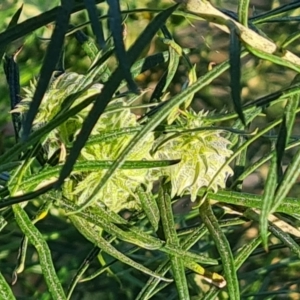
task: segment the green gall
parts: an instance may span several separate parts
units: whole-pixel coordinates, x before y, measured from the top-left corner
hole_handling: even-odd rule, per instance
[[[233,152],[226,147],[231,143],[221,136],[222,131],[216,130],[200,129],[203,127],[206,113],[201,112],[197,114],[193,112],[186,112],[185,116],[181,116],[178,121],[185,124],[184,129],[199,129],[194,131],[180,132],[160,137],[156,142],[156,151],[154,155],[154,159],[181,159],[180,163],[161,170],[161,175],[165,176],[171,181],[172,189],[171,198],[176,195],[180,196],[187,193],[191,194],[191,200],[195,201],[198,192],[200,188],[210,186],[215,192],[220,188],[225,188],[226,178],[234,173],[229,166],[224,167],[220,172],[220,170],[226,160]]]

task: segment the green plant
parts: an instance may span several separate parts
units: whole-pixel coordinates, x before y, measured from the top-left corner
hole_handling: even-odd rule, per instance
[[[266,294],[274,298],[278,281],[267,282],[244,274],[266,273],[277,267],[271,260],[279,257],[290,271],[286,285],[280,286],[278,292],[291,294],[293,290],[289,285],[298,273],[295,267],[299,262],[300,249],[295,238],[285,231],[284,223],[292,234],[298,234],[298,199],[287,198],[299,175],[299,150],[296,151],[287,168],[283,171],[284,155],[298,146],[299,140],[293,133],[299,101],[299,84],[296,77],[289,87],[244,104],[241,98],[242,71],[246,68],[242,59],[250,54],[278,66],[299,72],[300,58],[286,49],[299,35],[290,36],[283,42],[272,43],[256,25],[269,21],[285,22],[283,15],[298,9],[299,3],[293,2],[252,18],[248,15],[249,1],[239,1],[238,14],[214,8],[209,2],[200,0],[176,1],[182,4],[156,9],[121,9],[118,1],[97,1],[103,13],[99,19],[93,1],[62,1],[61,6],[17,25],[22,8],[14,15],[7,30],[0,33],[0,40],[10,94],[17,143],[0,156],[1,181],[1,239],[5,239],[9,230],[19,228],[19,233],[1,250],[4,259],[16,254],[19,238],[23,236],[19,251],[19,258],[13,269],[8,262],[1,267],[0,285],[3,299],[14,299],[13,291],[2,274],[13,273],[13,283],[21,284],[24,295],[39,299],[69,299],[80,296],[80,290],[86,299],[90,297],[138,299],[161,298],[168,292],[168,298],[238,299]],[[174,40],[175,29],[186,24],[184,19],[200,19],[215,23],[230,34],[228,60],[208,69],[203,76],[198,76],[196,68],[191,61],[192,51]],[[6,49],[7,44],[55,20],[56,24],[38,78],[20,89],[16,60],[19,50],[12,55]],[[216,112],[190,105],[200,92],[229,70],[233,113],[230,107]],[[152,19],[138,35],[129,50],[124,45],[128,18],[144,12],[153,14]],[[269,167],[262,196],[244,193],[242,182],[267,162]],[[137,75],[155,68],[166,69],[149,98],[145,97],[147,90],[139,89],[136,82]],[[82,49],[75,54],[87,61],[85,69],[65,71],[64,63],[68,64],[68,56],[64,56],[75,44]],[[85,27],[90,24],[69,25],[70,14],[86,9],[95,38],[86,36]],[[233,239],[248,221],[259,223],[260,233],[247,241]],[[266,108],[283,105],[277,118],[252,131],[250,125],[257,127],[259,118],[268,116]],[[263,138],[269,142],[269,149],[253,163],[251,159],[251,147]],[[44,284],[34,291],[31,287],[33,278],[20,278],[22,272],[42,274]],[[176,207],[187,195],[194,208],[184,215],[176,214]],[[147,56],[144,49],[156,35],[162,49]],[[255,251],[269,250],[266,263],[254,261]],[[293,255],[276,252],[275,247],[287,247]],[[94,288],[91,280],[101,275],[102,282]],[[185,80],[179,82],[176,76],[183,68]],[[34,260],[34,250],[28,247],[28,243],[34,246],[39,258]],[[54,244],[61,242],[66,249],[62,251]],[[180,84],[180,91],[175,92],[174,83]],[[109,17],[108,28],[101,22]],[[247,264],[254,264],[254,270],[247,269]],[[57,256],[63,255],[67,262]]]

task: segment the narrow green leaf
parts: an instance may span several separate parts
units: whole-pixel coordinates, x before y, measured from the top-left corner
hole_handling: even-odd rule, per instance
[[[149,102],[152,103],[158,101],[156,100],[161,100],[161,97],[163,93],[163,90],[166,85],[168,73],[169,72],[165,71],[162,76],[157,83],[151,96]]]
[[[10,284],[14,285],[17,281],[19,272],[20,273],[23,272],[23,271],[25,267],[25,262],[28,245],[28,238],[24,235],[22,239],[21,243],[18,250],[18,254],[17,263],[15,268],[12,274],[12,283]]]
[[[230,63],[230,80],[231,94],[234,106],[234,108],[243,124],[245,125],[245,119],[242,107],[241,98],[241,86],[240,82],[241,78],[241,61],[240,57],[241,53],[241,43],[239,39],[239,34],[240,36],[239,30],[236,25],[232,22],[228,22],[227,25],[230,31],[229,59]]]
[[[228,241],[225,235],[222,231],[214,214],[208,201],[209,200],[205,200],[203,204],[200,206],[199,211],[201,218],[208,229],[215,243],[221,258],[223,269],[227,283],[227,287],[230,299],[235,300],[240,299],[239,284],[237,276],[237,271],[235,266],[232,252]]]
[[[141,127],[124,127],[126,128],[118,129],[114,130],[105,132],[95,135],[90,136],[86,144],[87,145],[99,144],[99,143],[108,141],[112,138],[114,137],[118,137],[126,135],[131,135],[135,134],[141,130]]]
[[[291,136],[293,127],[295,123],[296,115],[300,100],[300,88],[299,86],[298,92],[289,98],[285,107],[286,125],[286,129],[287,133],[286,142],[288,142]],[[296,76],[292,82],[290,86],[299,85],[300,76],[296,74]]]
[[[102,24],[103,23],[99,22],[98,18],[96,2],[95,0],[84,0],[85,5],[87,9],[93,32],[96,37],[96,40],[99,46],[103,49],[105,48],[106,44],[105,40],[104,35]]]
[[[1,272],[0,273],[0,295],[1,299],[6,300],[16,300],[12,291],[12,290],[7,282],[3,276]]]
[[[21,6],[15,13],[11,19],[7,27],[7,29],[9,29],[13,27],[18,23],[20,15],[21,15],[23,8],[23,3]],[[0,51],[0,58],[1,60],[3,56],[6,51],[6,45],[1,44]]]
[[[260,58],[271,62],[275,64],[289,68],[297,72],[298,73],[300,73],[300,69],[299,65],[293,63],[289,61],[282,59],[281,54],[280,52],[279,55],[276,55],[276,53],[272,54],[274,53],[271,54],[257,50],[258,49],[253,47],[249,44],[246,44],[246,48],[254,55]],[[282,49],[278,49],[276,50],[282,51]]]
[[[169,188],[165,186],[170,184],[162,184],[159,190],[157,201],[161,217],[161,223],[164,234],[164,237],[167,243],[168,244],[175,248],[180,248],[180,244],[175,227],[174,217],[173,215],[170,194]],[[183,257],[178,257],[171,255],[169,255],[170,260],[172,272],[175,282],[177,289],[178,294],[178,298],[184,300],[189,298],[189,294],[187,282],[183,260]]]
[[[172,244],[175,246],[179,247],[179,242],[175,228],[174,216],[173,215],[170,196],[166,187],[163,186],[167,183],[161,185],[159,190],[157,202],[161,217],[161,223],[164,234],[164,239],[165,239],[167,243]]]
[[[24,191],[28,192],[28,190],[38,185],[41,187],[41,183],[45,181],[48,185],[50,181],[56,181],[56,176],[57,178],[62,167],[62,165],[52,167],[48,167],[44,169],[40,172],[36,174],[30,176],[24,179],[18,189],[19,192]],[[175,164],[179,163],[179,160],[173,160],[165,161],[127,161],[122,165],[120,169],[129,170],[145,169],[160,168],[169,166]],[[73,173],[75,174],[79,172],[96,172],[102,169],[109,169],[113,165],[114,161],[80,161],[74,165]],[[10,188],[14,187],[12,182],[12,184],[10,184]]]
[[[158,285],[160,284],[160,289],[161,289],[165,286],[161,287],[162,284],[161,281],[157,280],[158,279],[151,277],[153,278],[149,278],[147,282],[142,289],[135,299],[136,300],[142,300],[150,299],[156,294],[157,290],[155,290]],[[161,274],[162,277],[164,275],[170,270],[171,266],[169,260],[164,260],[155,271],[157,273]]]
[[[0,204],[0,209],[8,207],[12,206],[10,205],[21,203],[26,201],[35,199],[39,196],[44,194],[52,189],[54,185],[54,183],[52,183],[36,191],[32,192],[19,196],[10,197],[10,198],[1,199]]]
[[[156,232],[158,228],[158,224],[160,219],[160,215],[156,200],[154,198],[152,194],[144,190],[142,187],[138,187],[136,191],[137,195],[139,199],[143,210],[154,230]]]
[[[9,171],[18,166],[23,162],[19,161],[13,161],[11,162],[10,162],[3,164],[0,165],[0,173],[4,172],[5,171]]]
[[[25,234],[24,236],[19,247],[18,254],[17,263],[12,276],[12,285],[16,284],[18,274],[19,274],[24,271],[25,266],[25,262],[28,245],[28,238]],[[32,220],[33,225],[42,219],[47,215],[49,210],[52,205],[52,201],[46,201],[39,209]]]
[[[248,22],[249,6],[250,0],[240,0],[238,4],[238,19],[240,23],[246,27],[248,27]]]
[[[21,101],[20,92],[21,89],[20,84],[20,80],[18,64],[16,62],[16,56],[18,55],[19,51],[18,49],[17,52],[10,56],[9,56],[5,54],[3,64],[5,74],[9,89],[10,101],[10,105],[11,109],[14,109],[19,102]],[[18,141],[21,128],[21,117],[19,113],[11,113],[15,133],[15,137],[16,141]]]
[[[235,261],[236,269],[239,269],[242,265],[249,257],[252,252],[261,244],[261,237],[258,237],[249,242],[244,244],[235,257]],[[217,296],[222,290],[221,290],[215,286],[214,286],[204,295],[206,296],[202,299],[205,300],[212,300],[216,298]],[[270,235],[269,231],[267,234]]]
[[[262,196],[245,193],[236,192],[228,191],[218,191],[218,193],[214,193],[208,192],[207,198],[213,201],[217,201],[232,204],[243,206],[245,207],[261,209]],[[272,208],[272,212],[281,212],[286,213],[292,215],[298,212],[300,208],[300,204],[298,198],[285,198],[276,208]]]
[[[170,255],[171,268],[173,277],[175,282],[178,295],[178,299],[184,300],[189,299],[189,294],[186,276],[185,273],[185,269],[182,258],[177,256],[174,256]]]
[[[287,142],[287,135],[286,118],[285,113],[282,118],[282,122],[281,122],[277,139],[275,148],[276,150],[276,166],[277,180],[279,183],[282,178],[283,173],[282,168],[282,160],[284,156],[285,149]]]
[[[155,66],[165,62],[168,58],[169,54],[167,51],[163,51],[165,52],[155,54],[142,59],[138,61],[132,66],[131,70],[133,74],[133,76],[137,76],[138,74],[142,73],[151,68],[155,67]]]
[[[65,34],[67,31],[69,24],[69,20],[74,4],[74,0],[71,1],[67,0],[62,0],[62,5],[57,15],[56,24],[53,34],[51,38],[41,70],[40,75],[35,92],[23,125],[23,139],[27,139],[30,133],[32,124],[37,113],[39,106],[46,91],[52,76],[53,71],[54,71],[62,50],[64,39]]]
[[[282,229],[271,222],[270,221],[269,229],[271,233],[275,236],[285,245],[295,254],[298,256],[298,260],[300,257],[300,247],[298,243],[293,239],[289,233],[284,232]]]
[[[268,248],[268,239],[267,241],[268,232],[267,234],[268,228],[268,218],[270,213],[272,209],[275,191],[277,186],[277,181],[278,175],[276,171],[277,167],[277,158],[276,154],[274,154],[271,160],[271,164],[269,169],[267,178],[266,182],[262,199],[262,204],[260,218],[259,222],[260,226],[260,233],[263,245],[263,246],[267,252]]]
[[[263,23],[271,18],[273,18],[281,14],[300,7],[300,4],[298,0],[296,0],[289,3],[285,4],[284,4],[272,10],[251,17],[251,21],[252,21],[256,24]]]
[[[281,164],[284,154],[286,146],[291,135],[292,130],[293,128],[300,99],[300,95],[298,91],[298,94],[293,95],[290,99],[289,97],[287,104],[286,104],[284,113],[278,136],[276,145],[277,163],[277,171],[278,181],[279,183],[282,179],[282,169]],[[296,84],[298,83],[299,79],[299,75],[297,75],[292,82],[291,85]]]
[[[277,166],[278,170],[279,170],[280,167],[281,174],[280,174],[282,177],[282,173],[281,164],[285,150],[285,148],[290,138],[294,124],[299,103],[300,99],[300,89],[298,89],[298,93],[295,94],[289,98],[285,107],[283,118],[280,128],[276,145],[276,150],[278,158],[277,159]],[[299,75],[296,75],[291,84],[291,86],[298,85],[299,85]]]
[[[113,37],[116,53],[119,63],[120,68],[123,72],[123,76],[128,84],[129,88],[132,92],[138,93],[138,88],[132,77],[130,70],[131,65],[133,62],[127,57],[128,53],[126,53],[124,42],[122,19],[119,0],[107,0],[109,7],[108,16],[109,14],[109,26]]]
[[[236,160],[235,167],[234,165],[234,170],[233,174],[234,174],[232,179],[234,183],[234,186],[233,183],[230,187],[231,189],[241,191],[242,189],[243,181],[239,180],[240,181],[237,180],[244,171],[245,170],[245,166],[247,162],[247,149],[244,149],[239,155]],[[244,141],[244,138],[241,136],[239,136],[239,141],[236,147],[238,147],[242,145]],[[231,140],[232,142],[232,139],[228,139]]]
[[[284,50],[285,49],[291,44],[295,41],[296,41],[300,38],[300,34],[299,32],[295,32],[290,35],[282,42],[281,46]],[[288,18],[288,21],[290,21],[290,18]],[[299,20],[299,17],[298,18]]]
[[[169,46],[169,55],[168,70],[164,73],[162,77],[156,86],[154,91],[150,98],[150,102],[154,99],[160,99],[160,98],[166,90],[174,77],[180,62],[180,57],[184,58],[184,62],[187,66],[188,70],[188,79],[186,84],[185,82],[183,89],[193,84],[197,80],[196,71],[196,67],[192,65],[188,57],[185,53],[183,49],[173,40],[171,35],[165,27],[164,31],[167,31],[164,36],[170,37],[163,40],[164,43]],[[167,120],[168,124],[172,124],[179,114],[179,104],[178,107],[174,107],[170,113]],[[194,97],[194,94],[190,94],[189,97],[185,97],[185,101],[180,107],[184,110],[189,107]],[[162,103],[148,112],[145,116],[150,117],[154,115],[160,108],[160,105],[164,105],[163,101]]]
[[[16,12],[11,19],[7,28],[10,28],[14,26],[18,23],[20,15],[21,15],[23,8],[23,3],[18,10]]]
[[[289,17],[284,17],[272,18],[268,20],[265,20],[261,22],[258,23],[262,24],[273,23],[278,23],[283,24],[287,22],[289,23],[295,21],[299,21],[300,19],[298,16],[292,17],[294,16],[287,16]],[[279,44],[281,45],[285,45],[285,47],[281,47],[285,49],[288,45],[291,42],[295,40],[297,36],[297,34],[294,34],[292,37],[292,35],[286,39],[286,40]]]
[[[282,118],[282,123],[281,123],[279,131],[276,145],[277,159],[277,169],[278,179],[279,177],[278,183],[282,178],[282,167],[281,167],[283,156],[284,156],[285,148],[290,138],[295,122],[296,114],[300,99],[300,93],[299,93],[288,99],[287,105],[286,103],[284,114]],[[293,81],[293,82],[298,81],[299,76],[297,75]]]
[[[100,252],[97,257],[102,266],[100,266],[102,267],[91,274],[87,276],[86,276],[79,281],[82,283],[87,282],[92,280],[101,275],[105,272],[107,271],[108,272],[114,277],[118,280],[117,276],[111,268],[111,267],[113,264],[118,262],[118,260],[116,259],[110,260],[112,259],[107,259],[107,255],[102,255],[104,254],[103,252],[105,251],[100,251]],[[132,247],[131,249],[122,254],[130,255],[139,250],[139,247]],[[108,240],[109,243],[116,239],[113,237]]]
[[[137,228],[129,225],[127,221],[121,217],[114,213],[103,207],[97,207],[97,211],[89,209],[89,208],[79,213],[77,216],[87,221],[95,226],[96,225],[104,230],[120,239],[147,249],[157,249],[162,246],[163,242],[159,240],[148,235]],[[59,205],[63,208],[68,212],[76,208],[78,206],[65,199],[61,199]]]
[[[277,189],[275,196],[273,208],[272,206],[272,212],[276,211],[276,210],[287,195],[290,190],[294,184],[298,179],[298,177],[300,174],[300,148],[293,157],[288,167],[285,171],[281,182]]]
[[[247,108],[255,105],[257,106],[261,106],[266,107],[270,106],[273,101],[281,99],[283,100],[289,97],[299,93],[299,87],[300,87],[299,83],[290,83],[292,84],[288,87],[262,97],[254,101],[243,105],[243,108]]]
[[[137,14],[146,12],[156,14],[154,13],[159,13],[164,10],[163,9],[163,8],[140,8],[136,8],[134,9],[122,10],[120,13],[125,16],[123,20],[124,23],[124,21],[128,15]],[[90,21],[88,21],[75,26],[68,31],[67,35],[73,34],[75,31],[84,29],[85,28],[90,25]],[[103,15],[97,18],[101,21],[105,20],[109,18],[109,15]],[[174,12],[174,14],[181,15],[182,15],[179,11],[178,12]],[[100,1],[98,0],[97,3],[100,3]]]
[[[151,96],[150,101],[151,103],[154,99],[159,100],[161,101],[161,97],[166,90],[169,86],[174,77],[177,70],[179,64],[179,60],[180,56],[178,54],[171,45],[172,43],[177,44],[172,40],[164,38],[163,41],[165,44],[169,46],[169,54],[168,69],[166,70],[161,78],[157,84]]]
[[[235,256],[235,260],[236,268],[240,268],[243,264],[249,257],[252,252],[259,246],[260,246],[262,241],[260,236],[259,238],[259,236],[250,241],[250,243],[245,243],[239,250],[236,254]],[[268,236],[272,233],[268,232],[267,233]]]
[[[51,253],[42,235],[38,230],[32,223],[27,215],[20,205],[16,204],[13,208],[15,219],[19,226],[22,231],[26,236],[37,251],[39,256],[39,260],[44,277],[47,284],[48,289],[54,299],[60,300],[66,299],[65,295],[60,282],[56,274],[52,260]]]
[[[73,277],[68,289],[67,296],[67,300],[71,299],[72,293],[73,293],[75,288],[79,281],[82,277],[86,270],[89,268],[90,264],[94,258],[98,255],[100,251],[99,247],[95,246],[92,249],[85,258],[80,266],[77,270],[75,276]]]

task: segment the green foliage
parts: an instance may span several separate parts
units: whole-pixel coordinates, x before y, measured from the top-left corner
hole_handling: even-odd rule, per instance
[[[176,6],[164,1],[157,6],[153,1],[86,1],[61,1],[61,5],[48,10],[41,3],[38,15],[19,21],[26,6],[20,8],[10,4],[0,28],[0,41],[7,87],[1,105],[8,111],[10,98],[16,139],[1,144],[0,169],[1,224],[0,279],[1,300],[28,297],[32,299],[162,299],[232,299],[285,296],[292,295],[294,282],[298,276],[300,249],[298,245],[299,199],[290,197],[297,194],[300,154],[296,125],[299,108],[299,81],[300,59],[293,44],[298,34],[267,37],[268,31],[263,24],[274,22],[291,26],[300,3],[296,1],[255,16],[249,17],[249,0],[239,1],[236,14],[225,9],[218,9],[205,0],[176,1]],[[220,31],[208,31],[205,44],[196,52],[177,35],[178,29],[194,30],[189,24],[195,20],[210,22],[231,35],[226,37],[228,60],[223,59],[207,68],[212,51],[207,46],[214,38],[217,45]],[[270,93],[270,75],[285,72],[289,86]],[[258,174],[265,174],[258,194],[245,192],[248,179]],[[229,86],[230,90],[225,99],[216,89],[217,81],[224,90]],[[9,112],[2,116],[1,124],[7,126],[10,116]],[[254,236],[248,236],[246,228],[255,228],[260,228]],[[287,270],[283,281],[272,275]],[[41,39],[48,29],[51,33],[50,41]],[[253,92],[249,82],[254,78],[257,84]],[[201,59],[200,70],[195,63],[195,56]],[[152,94],[146,86],[155,83]],[[256,151],[264,146],[266,150]]]

